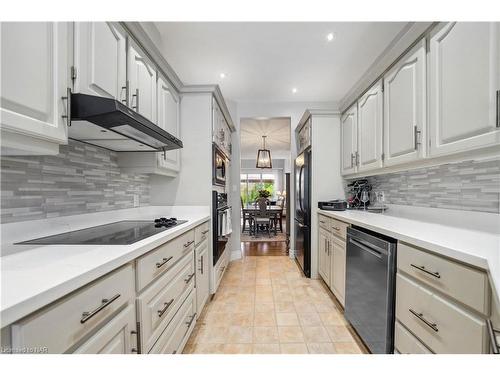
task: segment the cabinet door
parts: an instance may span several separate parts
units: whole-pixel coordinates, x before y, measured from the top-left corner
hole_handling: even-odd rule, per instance
[[[322,229],[320,229],[318,239],[318,248],[319,254],[318,258],[319,262],[318,267],[318,271],[320,275],[327,284],[330,285],[330,273],[331,269],[330,262],[330,242],[329,233]]]
[[[380,81],[358,100],[358,153],[358,172],[376,169],[382,167],[382,149],[383,109],[383,103],[382,82]]]
[[[76,71],[75,91],[92,95],[97,95],[116,99],[126,103],[126,37],[124,32],[119,26],[106,22],[75,22],[74,44],[74,56]]]
[[[346,247],[345,242],[332,236],[331,244],[332,251],[332,255],[331,288],[333,292],[343,306],[344,306],[345,294],[345,281],[346,259]]]
[[[209,268],[208,245],[208,240],[204,240],[199,246],[196,250],[196,285],[197,311],[198,317],[201,313],[208,299],[209,295]]]
[[[420,159],[425,155],[426,139],[426,61],[425,41],[422,41],[389,71],[384,78],[384,165],[389,166],[414,161]]]
[[[135,305],[129,305],[126,309],[121,312],[77,349],[74,353],[79,354],[127,354],[137,352],[137,339],[136,330]]]
[[[356,104],[343,115],[341,122],[341,133],[342,145],[341,149],[342,155],[342,175],[355,173],[357,169],[356,167],[357,137],[357,121],[358,117]]]
[[[2,137],[2,153],[14,155],[45,154],[57,154],[59,144],[67,143],[67,122],[62,116],[66,114],[66,96],[69,85],[68,46],[68,24],[61,22],[2,22],[0,26],[1,63],[0,110]]]
[[[133,41],[129,40],[128,55],[128,68],[129,90],[129,106],[151,121],[156,123],[156,94],[157,88],[156,69],[142,51],[137,47]]]
[[[157,87],[157,125],[171,134],[179,138],[179,98],[177,94],[163,76],[158,76]],[[172,150],[164,153],[157,153],[159,167],[175,171],[180,171],[180,150]]]
[[[431,34],[429,63],[430,75],[430,156],[449,154],[475,149],[500,143],[500,136],[497,111],[497,92],[500,88],[500,23],[451,22],[445,24]]]

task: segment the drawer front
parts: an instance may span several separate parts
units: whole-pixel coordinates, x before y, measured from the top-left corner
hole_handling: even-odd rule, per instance
[[[209,238],[210,232],[209,225],[209,221],[207,221],[194,229],[195,235],[195,246],[197,246],[207,239]]]
[[[330,218],[323,215],[318,215],[318,217],[319,227],[331,232],[331,227],[332,227]]]
[[[424,283],[431,286],[479,312],[485,315],[489,315],[489,296],[490,290],[486,273],[421,250],[403,243],[399,243],[397,260],[398,268],[411,276]]]
[[[432,352],[425,347],[422,343],[397,321],[395,324],[395,351],[401,354],[432,354]]]
[[[181,353],[196,323],[196,314],[195,293],[191,292],[173,319],[171,323],[163,332],[149,353],[152,354],[174,354]]]
[[[347,230],[349,226],[349,224],[333,219],[332,218],[330,223],[331,227],[330,231],[341,239],[346,240]]]
[[[169,269],[180,259],[188,253],[191,253],[194,248],[194,230],[192,230],[178,237],[155,249],[137,260],[137,290],[140,291],[146,286]]]
[[[194,289],[195,283],[194,258],[193,252],[188,254],[162,277],[144,291],[137,299],[138,304],[139,320],[141,324],[141,337],[143,352],[148,352],[177,311],[189,293]]]
[[[202,310],[206,303],[208,299],[209,295],[209,266],[208,245],[208,241],[202,245],[196,248],[196,290],[197,312],[199,316]]]
[[[129,305],[81,346],[73,353],[80,354],[122,354],[137,353],[137,338],[136,329],[135,306],[133,304]]]
[[[134,268],[129,264],[97,280],[66,297],[12,325],[12,347],[46,347],[49,353],[64,353],[90,334],[96,329],[107,319],[127,304],[133,302],[135,294],[134,281]]]
[[[481,353],[485,351],[486,346],[486,325],[484,320],[477,317],[446,300],[419,284],[397,273],[396,300],[396,318],[429,348],[436,353]]]
[[[216,264],[215,271],[216,279],[215,277],[216,287],[217,285],[217,288],[221,281],[225,271],[228,265],[228,262],[227,257],[225,253],[227,250],[227,248],[224,253],[221,257],[218,263]]]

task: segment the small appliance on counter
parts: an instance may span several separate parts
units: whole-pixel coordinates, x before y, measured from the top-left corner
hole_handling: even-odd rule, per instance
[[[323,210],[336,211],[345,211],[347,208],[347,201],[343,199],[337,199],[329,201],[318,202],[318,208]]]
[[[354,209],[358,208],[365,209],[370,205],[370,193],[373,187],[367,182],[369,181],[365,179],[361,179],[353,182],[347,185],[350,189],[347,200],[350,209]]]

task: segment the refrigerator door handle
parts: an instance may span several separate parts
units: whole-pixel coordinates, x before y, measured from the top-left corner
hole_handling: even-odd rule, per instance
[[[299,193],[298,198],[299,196],[299,203],[300,209],[303,213],[304,211],[304,209],[302,203],[302,186],[303,172],[304,166],[302,166],[300,167],[299,176]]]

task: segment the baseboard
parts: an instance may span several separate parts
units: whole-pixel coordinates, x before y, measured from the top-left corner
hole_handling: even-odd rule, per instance
[[[237,260],[242,258],[241,250],[235,250],[237,251],[232,251],[230,255],[230,261]]]

